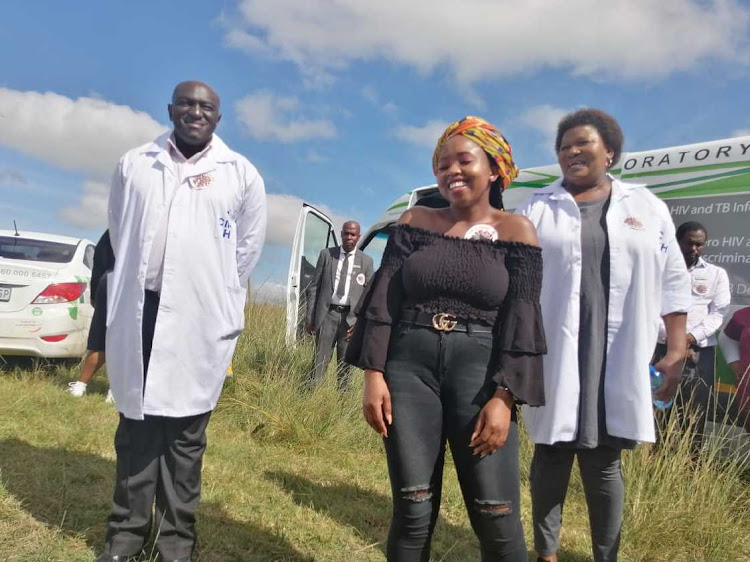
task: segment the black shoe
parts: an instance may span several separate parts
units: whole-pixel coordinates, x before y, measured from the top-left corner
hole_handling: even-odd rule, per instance
[[[103,554],[93,562],[130,562],[133,558],[132,556],[114,555],[107,554]]]

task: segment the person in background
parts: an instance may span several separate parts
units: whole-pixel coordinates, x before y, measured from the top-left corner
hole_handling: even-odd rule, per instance
[[[107,229],[101,237],[95,247],[90,285],[90,291],[94,312],[89,330],[86,355],[83,360],[80,376],[76,381],[69,383],[67,391],[74,397],[83,397],[86,393],[88,384],[99,369],[105,364],[106,319],[107,311],[107,275],[114,267],[115,260],[110,241],[109,231]],[[110,388],[105,401],[109,403],[113,403],[113,396]]]
[[[715,380],[717,332],[721,327],[729,311],[731,297],[728,276],[725,270],[704,260],[702,255],[707,243],[707,230],[701,223],[690,221],[682,224],[677,228],[676,237],[691,278],[692,304],[687,316],[687,360],[683,370],[681,386],[674,403],[675,411],[679,413],[680,423],[685,428],[693,418],[695,436],[693,447],[697,453],[700,447]],[[667,333],[662,322],[655,356],[657,360],[665,355],[667,348]],[[688,409],[694,416],[689,416]]]
[[[669,209],[644,186],[622,183],[608,174],[621,155],[624,138],[615,118],[597,109],[582,109],[564,117],[558,125],[555,147],[563,177],[538,190],[516,211],[529,218],[537,230],[544,266],[541,301],[549,352],[544,358],[545,406],[538,408],[524,408],[524,422],[535,445],[530,477],[535,547],[540,561],[557,561],[562,514],[573,461],[577,457],[587,501],[595,562],[614,562],[618,555],[624,499],[624,484],[621,469],[621,450],[655,440],[649,364],[656,343],[660,318],[665,322],[668,339],[668,351],[656,366],[666,377],[655,397],[666,400],[673,396],[679,382],[686,347],[685,318],[691,305],[689,277],[677,243]]]
[[[319,255],[314,276],[307,290],[307,332],[315,334],[316,342],[311,386],[316,386],[322,383],[335,346],[337,354],[337,380],[339,389],[344,390],[348,387],[350,380],[350,368],[344,361],[350,329],[356,320],[353,310],[373,272],[373,260],[356,247],[361,235],[360,224],[354,221],[346,221],[341,230],[342,243],[339,247],[323,249]]]
[[[503,211],[502,192],[518,174],[509,144],[494,126],[477,117],[469,116],[449,126],[438,141],[433,156],[433,169],[441,196],[450,204],[447,208],[414,207],[403,214],[388,240],[381,266],[357,308],[357,321],[347,353],[347,361],[365,369],[363,412],[368,424],[384,438],[393,499],[393,513],[387,547],[388,562],[427,562],[430,558],[430,542],[439,513],[446,442],[450,446],[470,521],[479,541],[482,561],[527,562],[527,554],[521,522],[516,401],[536,406],[544,403],[541,356],[546,350],[539,305],[542,263],[534,229],[527,219]]]
[[[736,397],[740,420],[744,426],[746,432],[750,432],[750,307],[745,307],[735,312],[719,337],[719,341],[726,360],[735,375],[737,392]]]
[[[161,559],[166,562],[190,562],[196,541],[195,516],[201,493],[201,467],[206,445],[206,428],[221,391],[237,340],[244,327],[247,283],[262,250],[266,225],[266,202],[263,179],[246,158],[228,148],[214,132],[221,118],[219,95],[204,82],[188,81],[176,85],[167,111],[174,129],[123,156],[114,175],[109,198],[109,229],[116,262],[108,283],[107,361],[110,383],[120,417],[115,437],[116,483],[101,562],[119,562],[138,554],[152,530]]]

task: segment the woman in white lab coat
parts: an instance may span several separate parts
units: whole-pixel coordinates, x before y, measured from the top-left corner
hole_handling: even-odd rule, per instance
[[[548,353],[544,360],[546,406],[524,409],[524,419],[535,447],[531,478],[535,547],[541,561],[556,561],[563,506],[573,461],[577,456],[589,509],[595,562],[607,562],[617,560],[624,496],[620,459],[622,449],[634,447],[638,442],[653,442],[655,437],[648,369],[662,317],[668,331],[668,352],[657,366],[665,375],[665,382],[656,395],[661,398],[672,397],[678,384],[686,347],[685,320],[690,303],[690,280],[676,241],[674,227],[667,207],[643,186],[623,183],[608,174],[622,153],[623,135],[615,119],[599,110],[583,109],[568,115],[559,123],[555,146],[563,177],[537,192],[519,209],[537,228],[544,264],[541,306],[548,339]]]

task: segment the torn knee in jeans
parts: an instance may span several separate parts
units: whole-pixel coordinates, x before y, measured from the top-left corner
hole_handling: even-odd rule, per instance
[[[474,502],[474,507],[479,514],[484,517],[496,517],[512,514],[512,505],[510,501],[481,500],[475,499]]]
[[[430,500],[434,496],[429,485],[420,485],[418,486],[408,487],[400,489],[402,499],[411,502],[418,503]]]

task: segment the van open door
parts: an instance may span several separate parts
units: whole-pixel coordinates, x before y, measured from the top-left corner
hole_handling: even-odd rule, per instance
[[[307,308],[306,295],[306,290],[314,275],[317,262],[321,250],[339,245],[333,222],[324,213],[304,202],[299,215],[292,250],[287,285],[286,334],[286,345],[293,345],[303,334]]]

